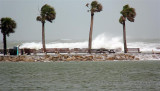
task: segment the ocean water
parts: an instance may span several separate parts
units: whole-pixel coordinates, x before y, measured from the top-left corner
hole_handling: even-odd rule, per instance
[[[98,48],[115,49],[122,49],[123,52],[123,39],[120,37],[109,37],[104,33],[99,35],[94,38],[92,44],[92,48]],[[160,39],[127,39],[127,42],[128,48],[140,48],[140,51],[145,52],[152,52],[152,51],[156,52],[160,52]],[[71,48],[69,49],[76,48],[88,48],[88,40],[80,40],[68,39],[64,39],[52,40],[48,41],[46,38],[46,47],[49,48]],[[42,48],[42,44],[41,41],[9,41],[7,42],[8,44],[8,48],[13,48],[13,46],[21,45],[20,46],[20,48],[29,48],[40,49]],[[0,48],[3,48],[3,42],[0,43]]]
[[[0,62],[0,91],[160,91],[160,61],[117,61],[95,62],[91,62],[86,62],[34,62]]]

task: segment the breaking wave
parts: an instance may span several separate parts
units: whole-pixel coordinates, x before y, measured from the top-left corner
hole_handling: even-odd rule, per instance
[[[104,48],[111,49],[122,48],[123,46],[122,41],[121,43],[120,38],[116,37],[112,38],[105,37],[107,36],[105,34],[101,34],[99,35],[93,40],[92,44],[92,48]],[[54,42],[48,43],[46,44],[46,48],[71,48],[69,49],[76,48],[88,48],[88,41],[80,41],[82,42],[78,42],[62,43]],[[22,48],[28,48],[41,49],[42,47],[42,43],[40,42],[31,42],[29,43],[24,43],[19,47]]]
[[[122,49],[123,51],[123,43],[122,38],[118,37],[112,37],[114,38],[106,37],[108,36],[104,33],[99,35],[94,39],[93,38],[92,44],[92,48],[98,49],[96,48],[116,49]],[[46,48],[71,48],[69,49],[76,48],[88,48],[88,40],[84,41],[82,41],[78,42],[80,41],[75,42],[77,41],[73,41],[70,39],[63,39],[63,42],[62,40],[54,42],[46,43]],[[127,43],[128,48],[140,48],[140,51],[145,52],[151,52],[155,51],[156,52],[160,52],[160,44],[159,40],[158,42],[144,42],[140,41],[142,42],[133,42]],[[42,47],[42,43],[40,42],[31,42],[27,43],[23,43],[20,47],[21,48],[41,49]]]

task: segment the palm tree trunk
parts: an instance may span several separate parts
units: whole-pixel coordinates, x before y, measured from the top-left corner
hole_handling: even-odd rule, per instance
[[[44,32],[45,25],[44,27],[45,23],[46,22],[42,22],[42,43],[43,47],[43,51],[46,55],[46,53],[45,40],[45,30]]]
[[[89,40],[88,49],[88,53],[92,54],[91,53],[92,43],[92,38],[93,26],[93,22],[94,14],[95,13],[91,12],[91,22],[90,27]]]
[[[3,42],[4,52],[3,50],[5,56],[7,53],[7,48],[6,37],[6,33],[3,33]]]
[[[126,31],[125,24],[125,20],[123,23],[123,35],[124,47],[124,53],[127,53],[127,49],[126,36]]]

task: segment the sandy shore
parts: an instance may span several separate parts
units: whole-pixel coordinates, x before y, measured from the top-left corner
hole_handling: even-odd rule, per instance
[[[160,54],[150,54],[136,53],[132,54],[128,53],[127,54],[121,53],[116,53],[114,54],[62,54],[46,55],[28,55],[12,56],[0,56],[0,61],[6,61],[17,62],[21,61],[28,62],[41,62],[58,61],[105,61],[122,60],[160,60]]]

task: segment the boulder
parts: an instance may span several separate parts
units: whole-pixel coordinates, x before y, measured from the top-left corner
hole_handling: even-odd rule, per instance
[[[11,57],[10,55],[9,60],[9,61],[16,62],[18,61],[18,58],[14,56],[15,57]]]
[[[54,61],[58,61],[59,57],[57,56],[53,56],[52,60]]]
[[[66,59],[70,56],[67,55],[63,55],[63,58]]]
[[[25,56],[21,55],[23,56],[19,56],[19,61],[24,61],[25,60]]]
[[[27,56],[24,61],[27,62],[35,62],[35,59],[31,57]]]
[[[103,59],[103,57],[101,56],[97,56],[93,58],[97,59]]]
[[[49,55],[45,55],[45,58],[49,58],[51,56]]]
[[[0,61],[3,61],[3,56],[0,56]]]
[[[3,61],[9,61],[9,57],[7,56],[3,56]]]
[[[135,60],[141,60],[139,58],[135,58]]]
[[[65,60],[67,61],[75,61],[75,57],[70,57]]]
[[[106,61],[107,60],[115,60],[115,57],[107,57]]]

